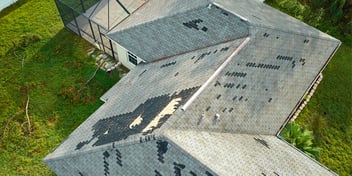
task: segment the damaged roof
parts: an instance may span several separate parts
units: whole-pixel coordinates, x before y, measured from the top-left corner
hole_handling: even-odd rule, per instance
[[[51,160],[69,155],[96,150],[112,143],[117,145],[135,142],[147,134],[156,134],[168,138],[185,151],[202,162],[221,175],[236,175],[254,168],[253,174],[289,174],[293,166],[299,176],[315,173],[335,175],[332,171],[328,170],[285,143],[276,136],[290,118],[307,92],[311,87],[341,42],[299,21],[256,1],[195,0],[190,2],[183,0],[150,0],[115,27],[109,34],[110,38],[149,63],[138,65],[106,93],[101,98],[105,103],[72,133],[57,149],[47,156],[45,160]],[[238,167],[227,168],[226,163],[237,161],[236,157],[241,157],[241,161],[248,165],[247,170],[235,170],[243,165],[235,162]],[[292,167],[285,163],[289,157],[291,161],[296,161]],[[208,151],[195,149],[210,146]],[[243,157],[243,152],[254,157]],[[216,140],[217,145],[210,145]],[[264,152],[270,147],[270,152]],[[217,158],[215,163],[212,158]]]

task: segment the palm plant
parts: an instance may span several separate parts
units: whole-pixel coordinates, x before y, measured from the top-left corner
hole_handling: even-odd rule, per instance
[[[321,148],[313,146],[313,141],[314,137],[312,132],[308,130],[303,127],[301,127],[297,124],[292,122],[287,124],[280,134],[286,141],[290,143],[294,146],[302,151],[309,156],[313,158],[318,159],[320,152]]]

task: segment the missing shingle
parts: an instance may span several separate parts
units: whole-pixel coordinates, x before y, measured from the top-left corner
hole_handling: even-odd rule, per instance
[[[266,141],[263,139],[258,138],[254,137],[253,139],[257,142],[263,145],[267,148],[270,149],[269,145],[268,145],[267,141]]]
[[[155,170],[154,169],[155,175],[156,176],[162,176],[162,175],[159,171]]]
[[[209,29],[208,28],[204,26],[204,28],[203,26],[201,30],[205,32]]]
[[[212,174],[208,171],[207,171],[204,173],[208,176],[215,176]]]
[[[196,19],[194,20],[193,20],[183,23],[183,25],[191,29],[193,28],[194,29],[199,30],[198,25],[198,23],[200,23],[204,21],[200,19]]]
[[[147,70],[146,69],[141,73],[140,72],[139,77],[143,75]]]
[[[215,98],[220,99],[221,95],[220,93],[219,95]]]
[[[218,81],[217,80],[214,86],[215,87],[219,85],[220,87],[221,85],[222,84]]]
[[[168,142],[166,141],[159,140],[155,143],[157,144],[157,149],[158,155],[157,153],[158,159],[161,163],[164,163],[164,157],[163,155],[167,153],[168,149]]]
[[[190,176],[198,176],[192,171],[188,172],[192,175]]]
[[[231,108],[230,107],[229,112],[232,112],[233,110],[233,108]]]
[[[175,162],[173,163],[174,165],[174,171],[175,175],[180,176],[181,176],[181,170],[183,170],[186,166],[184,164],[180,164]]]

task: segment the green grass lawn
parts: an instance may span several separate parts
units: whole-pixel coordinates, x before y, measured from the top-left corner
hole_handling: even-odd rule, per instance
[[[81,123],[102,104],[98,98],[118,81],[118,73],[113,79],[100,70],[95,78],[87,87],[83,84],[91,76],[95,69],[94,60],[87,56],[87,51],[93,47],[74,34],[64,29],[53,0],[21,0],[17,5],[0,13],[0,131],[0,175],[54,175],[41,160],[56,147]],[[339,174],[344,175],[352,175],[352,114],[352,69],[351,65],[352,51],[352,44],[348,43],[342,45],[324,72],[324,78],[310,102],[298,119],[298,123],[307,127],[313,131],[316,139],[316,145],[322,148],[320,162]],[[31,125],[31,129],[29,133],[25,110],[28,95],[30,99],[28,109]],[[340,40],[340,35],[336,35]]]
[[[102,104],[98,98],[118,81],[118,74],[111,78],[103,72],[99,71],[94,80],[87,86],[83,85],[95,71],[94,59],[88,57],[87,52],[92,46],[74,34],[64,29],[53,0],[28,0],[19,2],[21,4],[0,13],[0,127],[0,175],[49,175],[53,174],[50,170],[41,160],[53,150],[81,123]],[[30,99],[28,109],[32,129],[29,133],[25,110],[28,95]]]

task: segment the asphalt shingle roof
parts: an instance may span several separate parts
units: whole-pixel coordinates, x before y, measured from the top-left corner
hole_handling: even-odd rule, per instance
[[[150,0],[112,30],[109,36],[124,47],[143,59],[152,63],[139,65],[101,97],[105,103],[84,122],[53,152],[46,157],[45,162],[56,171],[63,173],[75,170],[84,171],[88,169],[85,163],[87,161],[101,170],[91,170],[99,175],[110,172],[134,173],[132,168],[140,164],[143,171],[159,174],[172,172],[166,165],[173,165],[176,173],[184,169],[191,173],[197,172],[212,175],[216,174],[223,175],[292,175],[313,175],[334,175],[335,173],[320,165],[279,139],[276,135],[289,119],[322,70],[323,70],[341,42],[295,19],[264,5],[258,1],[214,0],[177,1],[173,0]],[[116,153],[118,167],[109,168],[109,153]],[[103,152],[104,164],[95,166],[102,159],[99,152]],[[121,164],[121,152],[124,159],[126,167]],[[145,157],[151,162],[146,163],[140,162]],[[158,161],[154,162],[153,155],[157,153]],[[166,155],[168,142],[171,147]],[[178,164],[176,160],[188,164]]]

